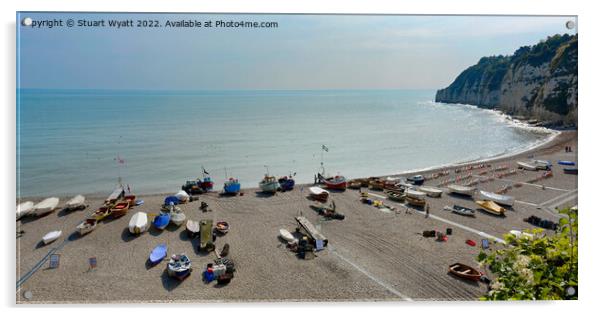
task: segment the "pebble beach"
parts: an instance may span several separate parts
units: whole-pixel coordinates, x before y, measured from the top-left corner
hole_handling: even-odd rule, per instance
[[[172,224],[162,231],[152,228],[137,237],[128,232],[128,221],[137,211],[158,214],[166,194],[149,194],[133,192],[144,204],[133,208],[124,217],[102,221],[96,229],[87,235],[79,236],[74,227],[102,204],[112,188],[108,188],[105,196],[86,196],[89,205],[85,210],[66,212],[60,209],[43,217],[25,217],[17,222],[16,231],[25,231],[16,241],[16,280],[20,279],[30,271],[54,248],[59,247],[60,263],[56,269],[49,269],[47,261],[16,290],[16,303],[94,303],[195,302],[304,301],[325,301],[476,300],[488,290],[483,282],[471,282],[454,277],[447,272],[449,265],[460,261],[489,274],[476,262],[480,241],[483,237],[500,239],[511,230],[521,230],[537,228],[522,220],[532,215],[555,221],[560,218],[555,209],[577,206],[577,175],[564,174],[558,160],[577,160],[577,131],[563,131],[550,141],[530,150],[515,155],[422,171],[427,178],[425,185],[437,186],[452,178],[466,177],[466,181],[478,181],[475,188],[496,193],[505,187],[505,194],[515,197],[516,202],[502,218],[477,210],[476,217],[464,217],[444,210],[444,206],[459,205],[477,209],[474,200],[445,193],[439,198],[427,198],[430,213],[389,200],[382,191],[363,189],[371,199],[380,200],[395,210],[382,210],[361,202],[359,190],[332,191],[329,198],[336,202],[337,210],[345,215],[345,220],[326,220],[309,206],[320,204],[307,198],[309,184],[299,184],[291,191],[268,196],[256,189],[242,189],[240,196],[223,196],[216,192],[199,195],[199,200],[179,205],[188,219],[199,220],[228,221],[231,231],[215,240],[219,250],[227,243],[231,246],[229,257],[236,263],[236,273],[231,283],[225,286],[203,283],[201,274],[205,266],[216,258],[215,254],[197,251],[198,239],[189,239],[184,226],[177,227]],[[279,229],[283,228],[293,232],[297,226],[294,216],[303,215],[330,240],[327,247],[310,260],[299,260],[278,236]],[[192,260],[193,272],[187,279],[180,281],[167,276],[166,261],[152,267],[147,262],[150,251],[160,243],[168,244],[168,255],[186,253]],[[530,159],[548,160],[552,162],[552,176],[542,178],[543,171],[517,170],[516,162]],[[446,231],[450,227],[453,232],[444,243],[422,236],[424,230]],[[43,235],[52,230],[62,230],[63,234],[59,240],[45,246],[41,241]],[[209,204],[210,212],[199,211],[200,202]],[[97,266],[91,269],[89,262],[90,257],[96,257]],[[477,246],[468,246],[467,240],[477,241]],[[32,295],[28,300],[23,296],[26,291]],[[40,198],[22,199],[38,202]],[[61,204],[71,197],[63,196]],[[572,148],[571,152],[564,151],[567,146]],[[394,176],[411,176],[417,173]]]

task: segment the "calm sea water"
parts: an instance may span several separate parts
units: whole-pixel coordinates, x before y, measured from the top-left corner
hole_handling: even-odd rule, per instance
[[[408,170],[486,157],[523,149],[543,140],[548,134],[514,126],[497,113],[463,105],[446,105],[433,102],[435,91],[210,91],[200,92],[70,91],[21,90],[18,94],[17,138],[17,165],[18,193],[22,196],[39,196],[84,193],[108,193],[115,185],[119,176],[137,193],[176,192],[185,180],[199,177],[202,165],[210,172],[217,186],[221,188],[227,170],[228,176],[238,177],[244,187],[256,186],[268,166],[270,173],[282,176],[296,171],[297,183],[313,182],[313,175],[319,170],[322,144],[330,150],[324,153],[324,163],[327,174],[342,174],[348,177],[392,174]],[[122,165],[117,162],[117,156],[126,161]]]

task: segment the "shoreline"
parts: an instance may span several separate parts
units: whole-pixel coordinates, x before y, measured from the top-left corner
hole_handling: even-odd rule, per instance
[[[550,135],[545,140],[537,142],[531,146],[525,148],[514,152],[502,153],[487,157],[448,163],[422,168],[412,169],[381,175],[368,175],[364,177],[398,177],[411,175],[428,172],[436,172],[445,169],[462,167],[474,164],[485,163],[494,163],[502,160],[513,159],[523,155],[535,152],[542,149],[556,145],[556,142],[564,142],[569,140],[562,138],[573,138],[569,135],[578,131],[555,130],[551,129],[549,131]],[[17,204],[21,203],[27,200],[41,200],[51,195],[39,196],[30,195],[16,198]],[[172,195],[181,189],[177,188],[172,192],[151,192],[137,193],[137,195],[142,196]],[[96,198],[104,197],[110,190],[106,192],[80,193],[87,197]],[[61,202],[65,199],[70,199],[73,195],[60,194],[62,195],[52,195],[60,198]],[[248,191],[260,189],[258,186],[243,187],[240,191]],[[305,187],[315,185],[309,182],[307,183],[296,183],[296,186],[303,186]],[[221,192],[221,187],[217,186],[212,193],[217,193]],[[353,180],[351,177],[347,180]]]

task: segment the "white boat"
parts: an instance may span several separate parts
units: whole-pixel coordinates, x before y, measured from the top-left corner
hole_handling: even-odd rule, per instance
[[[552,165],[550,161],[542,160],[532,160],[531,163],[533,165],[538,169],[544,170],[548,170],[550,169]]]
[[[432,197],[439,197],[441,196],[443,192],[442,190],[435,187],[427,186],[421,186],[417,188],[420,191],[426,193],[427,196]]]
[[[480,190],[479,192],[483,200],[490,200],[502,205],[511,206],[513,206],[515,199],[514,197],[506,195],[502,195],[490,192]]]
[[[48,244],[56,240],[62,235],[62,231],[58,230],[60,231],[52,231],[43,236],[42,241],[45,243],[43,244]]]
[[[186,215],[185,214],[179,207],[173,206],[172,205],[170,212],[170,218],[171,222],[178,226],[182,225],[186,219]]]
[[[95,219],[91,218],[85,220],[79,224],[76,228],[80,235],[84,235],[90,232],[96,228],[99,222]]]
[[[144,232],[149,228],[150,224],[150,222],[146,213],[144,212],[136,212],[131,218],[129,222],[128,228],[131,234],[140,234]]]
[[[284,229],[280,229],[279,232],[279,236],[288,242],[294,242],[296,239],[288,230]]]
[[[474,193],[475,189],[471,187],[454,184],[449,184],[451,185],[448,185],[449,192],[452,193],[463,195],[472,196]]]
[[[33,208],[32,214],[38,216],[46,214],[56,210],[57,207],[59,203],[59,198],[55,197],[51,197],[44,200],[35,205]]]
[[[184,190],[180,190],[179,192],[174,195],[182,202],[186,202],[189,201],[190,196]]]
[[[517,164],[519,168],[519,169],[523,169],[532,171],[536,171],[537,170],[537,166],[530,164],[526,162],[524,162],[518,161]]]
[[[423,192],[412,189],[408,189],[406,190],[405,191],[405,195],[412,198],[423,200],[426,198],[427,194]]]
[[[85,208],[85,197],[82,195],[76,195],[76,196],[69,200],[65,205],[65,209],[70,210],[82,209]]]
[[[16,208],[16,218],[17,220],[24,216],[29,215],[32,211],[34,207],[34,203],[30,201],[29,201],[18,204]]]

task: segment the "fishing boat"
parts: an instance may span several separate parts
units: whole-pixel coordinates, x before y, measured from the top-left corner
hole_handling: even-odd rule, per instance
[[[567,161],[559,160],[558,163],[559,165],[574,166],[577,164],[573,161]]]
[[[425,206],[426,202],[424,199],[416,198],[411,196],[405,195],[405,199],[407,203],[414,206],[423,207]]]
[[[170,218],[171,222],[177,226],[179,226],[183,224],[186,219],[186,215],[185,214],[179,207],[175,206],[172,205],[170,211]]]
[[[214,183],[210,177],[208,176],[204,177],[203,178],[203,179],[197,182],[198,185],[203,192],[208,192],[213,190]]]
[[[483,201],[484,200],[479,200],[474,202],[484,210],[492,214],[497,215],[503,216],[505,212],[505,209],[496,203],[492,201],[487,200]]]
[[[82,210],[86,208],[85,201],[85,197],[82,195],[77,195],[65,203],[64,211],[65,210],[67,211]]]
[[[347,186],[347,181],[345,177],[341,175],[337,175],[337,176],[326,178],[322,178],[322,182],[323,182],[327,189],[338,190],[345,190]]]
[[[52,231],[43,236],[42,240],[44,244],[48,244],[56,240],[62,235],[62,231],[58,230],[59,231]]]
[[[24,216],[28,215],[32,212],[34,207],[34,203],[32,201],[28,201],[26,202],[20,203],[16,208],[16,218],[17,220]]]
[[[89,219],[86,219],[76,226],[76,229],[80,235],[84,235],[91,232],[93,230],[97,227],[98,223],[97,219],[93,219],[87,218]]]
[[[535,165],[525,162],[518,161],[517,164],[519,169],[522,169],[532,171],[536,171],[537,169],[537,167]]]
[[[284,229],[280,229],[279,232],[279,236],[284,240],[288,242],[294,242],[296,239],[288,230]]]
[[[119,187],[115,188],[113,192],[109,195],[105,201],[106,204],[113,204],[117,202],[120,199],[125,196],[125,191],[123,187],[124,186],[117,186]]]
[[[475,210],[465,207],[457,205],[453,205],[452,207],[448,206],[445,206],[444,209],[460,215],[467,216],[475,216]]]
[[[31,213],[34,215],[39,216],[53,212],[57,207],[59,203],[59,198],[55,197],[51,197],[44,200],[34,205]]]
[[[440,197],[442,194],[443,192],[444,191],[435,187],[427,186],[419,186],[417,189],[422,192],[424,192],[427,196],[432,197]]]
[[[384,190],[385,186],[385,181],[379,178],[372,178],[369,180],[368,187],[368,188],[372,190],[376,190],[381,191],[379,190]]]
[[[447,187],[450,193],[452,193],[462,195],[471,196],[475,193],[475,189],[471,187],[454,184],[451,184]]]
[[[404,201],[405,197],[402,191],[394,190],[386,190],[384,191],[388,198],[395,201],[402,202]]]
[[[479,281],[483,275],[481,272],[467,265],[460,263],[455,263],[449,266],[449,272],[454,275],[459,277],[462,278],[474,281]]]
[[[310,187],[309,190],[310,194],[310,198],[321,202],[325,202],[327,201],[329,196],[329,192],[319,187]]]
[[[270,176],[267,174],[265,174],[264,178],[259,182],[259,186],[262,191],[262,192],[271,194],[276,193],[280,186],[278,181],[274,176]]]
[[[578,169],[575,167],[571,168],[563,168],[564,173],[567,174],[576,174],[574,175],[578,174]]]
[[[222,234],[226,234],[229,230],[229,225],[227,222],[223,221],[220,221],[216,223],[216,228],[215,226],[216,231]]]
[[[186,229],[190,237],[193,237],[199,234],[200,227],[198,221],[188,220],[186,224]]]
[[[118,218],[122,216],[126,215],[130,207],[130,205],[129,201],[123,201],[116,203],[111,209],[111,214],[113,218]]]
[[[483,200],[489,200],[505,206],[513,206],[514,202],[515,202],[515,198],[511,196],[498,194],[481,190],[479,193]]]
[[[351,189],[355,189],[356,190],[361,188],[362,186],[362,182],[359,180],[352,180],[348,182],[347,187]]]
[[[292,176],[285,176],[278,179],[281,191],[286,192],[284,191],[289,191],[293,190],[295,183],[295,181]]]
[[[425,177],[421,175],[415,175],[407,179],[407,182],[409,182],[415,185],[422,185],[425,181]]]
[[[185,278],[190,275],[192,268],[191,260],[184,254],[174,255],[170,259],[167,265],[168,276],[176,278],[180,280]]]
[[[149,256],[149,260],[151,264],[156,264],[163,260],[166,257],[167,253],[167,249],[168,249],[166,244],[160,244],[154,248],[151,252]]]
[[[240,192],[241,187],[239,182],[238,179],[234,178],[229,178],[224,184],[224,193],[227,194],[232,194],[234,195]]]
[[[102,206],[92,213],[89,217],[90,219],[94,219],[98,221],[99,221],[105,218],[111,214],[111,209],[107,206]]]
[[[160,212],[160,214],[154,217],[153,222],[152,222],[155,227],[160,230],[163,230],[170,222],[170,214],[166,212]]]
[[[130,233],[137,235],[142,233],[149,229],[150,223],[147,214],[144,212],[136,212],[131,218],[129,222],[128,228]]]

